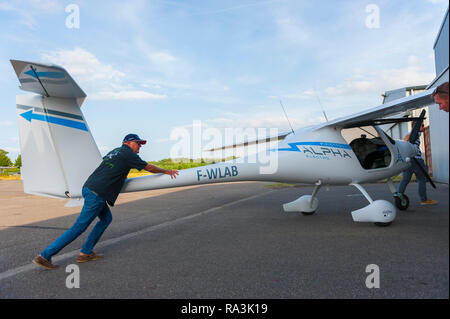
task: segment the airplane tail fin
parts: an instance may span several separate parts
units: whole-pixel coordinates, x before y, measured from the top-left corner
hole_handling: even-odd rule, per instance
[[[80,107],[86,96],[66,70],[58,66],[11,60],[14,69],[21,84],[20,89],[38,94],[16,95],[16,101],[19,125],[19,133],[22,162],[21,175],[24,185],[24,192],[44,196],[60,198],[80,198],[82,186],[87,178],[102,160],[100,153],[82,113]]]

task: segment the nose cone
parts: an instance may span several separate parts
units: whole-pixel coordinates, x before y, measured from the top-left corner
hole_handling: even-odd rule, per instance
[[[413,157],[417,154],[417,146],[405,141],[395,141],[398,143],[396,143],[398,148],[399,154],[404,161],[409,161],[406,159],[409,159]]]

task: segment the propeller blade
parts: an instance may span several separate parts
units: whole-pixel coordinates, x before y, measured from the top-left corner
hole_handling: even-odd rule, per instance
[[[419,119],[416,123],[411,132],[408,141],[409,142],[413,144],[415,143],[419,135],[420,128],[424,120],[426,111],[424,110],[423,109],[419,117]]]
[[[436,186],[432,180],[428,173],[425,169],[417,159],[413,157],[412,159],[417,165],[421,171],[425,176],[428,181],[432,186],[432,187],[436,189]]]

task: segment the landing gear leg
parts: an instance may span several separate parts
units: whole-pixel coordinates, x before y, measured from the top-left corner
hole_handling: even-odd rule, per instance
[[[304,195],[294,201],[284,204],[283,208],[285,212],[300,212],[304,215],[310,215],[314,214],[318,207],[319,203],[318,199],[316,197],[317,192],[318,192],[322,185],[321,179],[315,184],[316,186],[313,191],[312,195]]]
[[[315,185],[316,185],[314,189],[310,199],[309,198],[309,203],[311,208],[313,207],[314,201],[315,199],[317,202],[317,198],[316,200],[315,197],[317,194],[322,185],[322,183],[320,179]],[[310,212],[302,211],[302,214],[305,215],[310,215],[314,214],[317,208],[316,206],[316,208],[314,211]]]
[[[389,226],[396,217],[396,210],[394,206],[389,202],[384,200],[378,200],[374,201],[361,185],[357,184],[350,184],[357,188],[365,197],[369,201],[369,205],[358,210],[352,212],[352,216],[354,221],[359,222],[374,222],[378,226]]]

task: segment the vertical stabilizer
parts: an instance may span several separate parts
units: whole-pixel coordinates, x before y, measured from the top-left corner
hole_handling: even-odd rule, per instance
[[[89,175],[101,162],[101,155],[90,132],[79,107],[75,99],[45,97],[38,95],[18,95],[16,99],[19,125],[20,144],[22,159],[22,178],[24,182],[24,191],[28,193],[64,198],[70,197],[80,197],[82,186]]]
[[[34,63],[19,61],[11,61],[22,85],[21,89],[37,93],[39,94],[16,95],[16,105],[18,114],[20,145],[22,160],[21,174],[24,185],[24,191],[28,193],[59,198],[80,198],[82,186],[88,177],[101,162],[101,156],[80,108],[80,104],[86,96],[64,69],[56,66],[44,66]]]

